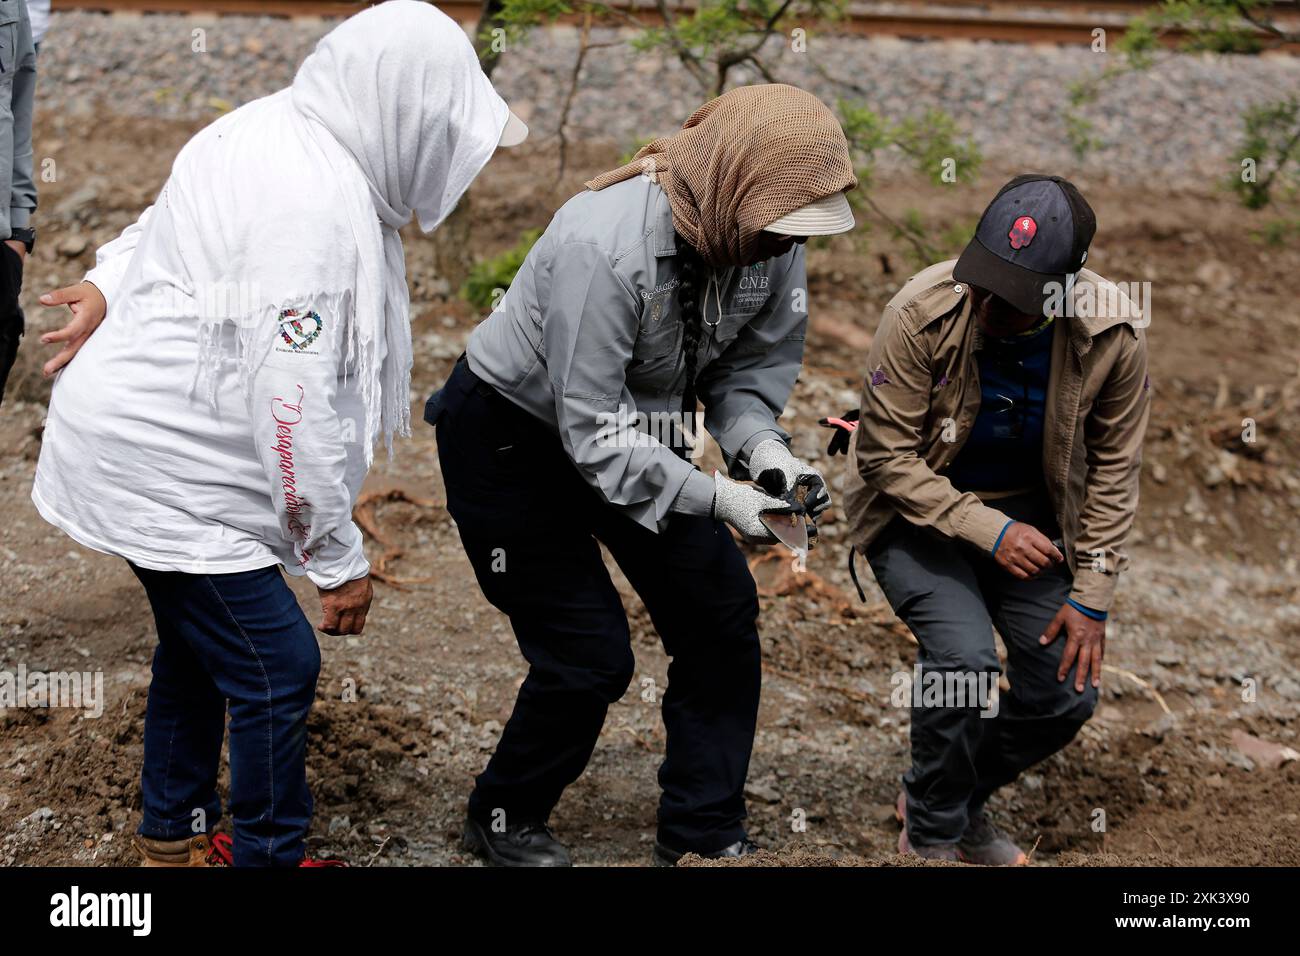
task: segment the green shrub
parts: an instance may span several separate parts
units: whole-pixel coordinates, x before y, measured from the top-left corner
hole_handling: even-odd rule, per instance
[[[510,285],[532,247],[542,234],[542,229],[531,229],[523,232],[515,246],[497,256],[479,262],[472,268],[464,285],[460,291],[462,297],[476,307],[485,309],[494,307],[502,294]]]

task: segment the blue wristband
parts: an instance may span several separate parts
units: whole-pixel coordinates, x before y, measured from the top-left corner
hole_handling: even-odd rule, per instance
[[[1010,525],[1015,523],[1013,518],[1012,520],[1008,520],[999,534],[992,549],[991,554],[995,555],[1006,532]]]
[[[1084,615],[1094,620],[1105,621],[1108,616],[1107,612],[1095,610],[1084,606],[1080,604],[1071,598],[1067,598],[1067,603]]]

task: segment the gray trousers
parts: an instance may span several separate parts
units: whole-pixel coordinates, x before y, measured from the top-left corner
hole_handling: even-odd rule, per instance
[[[1089,682],[1082,695],[1074,689],[1074,668],[1061,683],[1056,676],[1066,642],[1064,633],[1045,648],[1037,640],[1065,602],[1072,585],[1072,575],[1065,563],[1024,582],[1001,569],[989,555],[897,518],[867,548],[866,557],[891,607],[919,641],[917,687],[910,696],[912,765],[903,778],[907,801],[909,840],[916,846],[958,842],[972,811],[979,809],[995,789],[1013,781],[1022,771],[1063,748],[1092,714],[1098,695]],[[1000,499],[996,505],[1010,517],[1029,523],[1053,539],[1060,535],[1044,495]],[[991,685],[1000,671],[993,631],[995,625],[1007,648],[1009,690],[992,703],[954,689]]]

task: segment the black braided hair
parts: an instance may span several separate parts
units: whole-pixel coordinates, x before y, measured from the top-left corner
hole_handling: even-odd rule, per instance
[[[680,265],[677,300],[679,314],[683,326],[682,347],[686,376],[682,407],[682,428],[684,433],[693,430],[697,405],[696,381],[697,375],[698,349],[702,332],[703,319],[701,304],[702,287],[707,281],[707,266],[696,249],[679,236],[677,246]]]

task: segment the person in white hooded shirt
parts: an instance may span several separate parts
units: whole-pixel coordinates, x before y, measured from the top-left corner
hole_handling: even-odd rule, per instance
[[[42,338],[65,346],[46,371],[62,369],[54,387],[32,498],[42,516],[88,547],[127,559],[149,594],[159,634],[146,716],[141,826],[136,841],[147,863],[201,863],[214,853],[239,865],[299,865],[312,810],[305,775],[305,728],[321,660],[315,635],[279,571],[308,576],[320,590],[325,633],[361,633],[370,601],[369,568],[351,512],[378,437],[409,433],[410,326],[400,228],[415,215],[425,232],[436,229],[499,145],[514,145],[528,132],[485,77],[464,30],[434,7],[414,0],[393,0],[351,17],[322,39],[287,89],[245,105],[199,132],[181,151],[155,204],[99,254],[85,282],[41,297],[46,305],[68,304],[74,317],[67,327]],[[229,706],[233,846],[209,835],[222,810],[215,789],[226,702]]]

